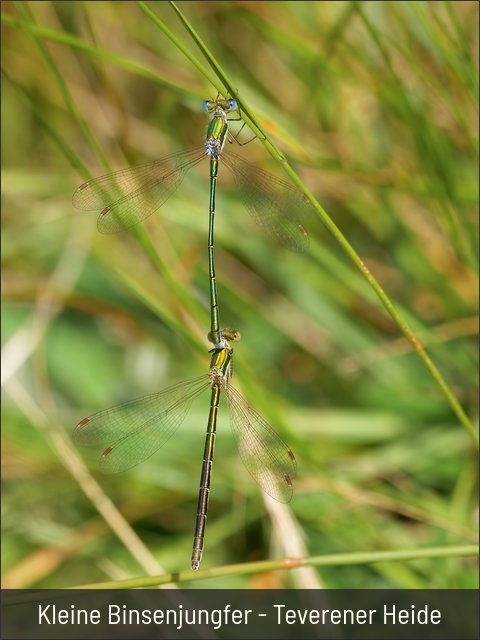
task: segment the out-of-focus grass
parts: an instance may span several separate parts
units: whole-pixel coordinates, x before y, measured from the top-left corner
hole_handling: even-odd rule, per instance
[[[144,161],[201,143],[206,124],[200,101],[216,93],[134,3],[26,3],[4,4],[3,63],[7,78],[3,84],[3,332],[5,381],[3,411],[4,512],[4,586],[56,587],[134,575],[145,571],[96,512],[60,459],[54,434],[70,433],[74,423],[89,413],[199,374],[207,369],[208,286],[206,252],[208,185],[205,166],[187,178],[175,196],[134,235],[99,236],[94,217],[73,210],[69,195],[85,175]],[[216,3],[183,3],[181,7],[289,159],[415,329],[471,419],[476,419],[477,239],[477,3]],[[265,240],[235,197],[233,186],[222,172],[217,200],[216,257],[222,325],[239,327],[243,337],[236,350],[236,381],[253,406],[274,424],[295,450],[300,471],[288,521],[309,555],[461,544],[475,540],[476,466],[471,444],[435,385],[362,280],[318,222],[310,224],[311,250],[307,255],[290,254]],[[168,570],[188,568],[208,399],[198,400],[181,430],[158,455],[125,475],[97,479],[154,558]],[[287,554],[288,544],[238,460],[223,409],[221,413],[204,565],[213,566]],[[314,577],[329,587],[476,587],[476,570],[468,560],[438,559],[319,569]],[[286,574],[211,579],[211,587],[296,586],[296,578]],[[188,47],[194,46],[167,2],[151,6]],[[260,144],[253,142],[243,151],[250,160],[276,173]]]

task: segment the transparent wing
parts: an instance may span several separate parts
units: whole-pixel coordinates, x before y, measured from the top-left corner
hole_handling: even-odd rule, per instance
[[[202,376],[176,384],[158,393],[146,396],[100,412],[84,419],[75,427],[74,440],[83,446],[104,448],[99,464],[105,473],[117,473],[128,469],[147,459],[167,442],[183,421],[194,399],[210,386],[208,376]]]
[[[158,210],[175,191],[181,183],[187,171],[206,157],[204,145],[190,150],[179,152],[151,162],[117,171],[89,181],[83,184],[74,192],[72,200],[76,208],[88,211],[102,209],[97,224],[99,231],[103,233],[114,233],[132,227]]]
[[[239,188],[239,194],[246,207],[253,218],[266,233],[284,246],[298,252],[306,251],[309,246],[309,239],[304,225],[311,217],[311,207],[299,191],[286,182],[269,173],[262,170],[244,160],[238,156],[224,150],[220,158],[230,170]]]
[[[293,494],[293,488],[292,481],[296,474],[296,461],[293,453],[269,424],[257,413],[251,408],[239,392],[229,384],[225,389],[230,408],[231,418],[231,426],[240,456],[245,466],[253,478],[268,495],[281,502],[289,502]]]

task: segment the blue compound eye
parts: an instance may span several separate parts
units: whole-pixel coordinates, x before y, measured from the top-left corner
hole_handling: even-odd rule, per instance
[[[207,112],[209,112],[210,106],[210,100],[205,100],[203,104],[203,109]]]
[[[228,102],[229,106],[231,109],[235,109],[237,108],[237,104],[236,100],[233,99],[229,99]]]

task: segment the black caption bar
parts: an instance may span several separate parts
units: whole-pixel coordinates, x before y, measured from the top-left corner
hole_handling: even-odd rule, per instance
[[[477,640],[479,636],[478,617],[479,592],[472,590],[246,590],[145,590],[117,591],[3,590],[1,594],[1,636],[3,640],[110,639],[120,640],[157,638],[172,639],[241,639],[245,638],[287,640],[291,639],[398,640],[421,638],[436,640]]]

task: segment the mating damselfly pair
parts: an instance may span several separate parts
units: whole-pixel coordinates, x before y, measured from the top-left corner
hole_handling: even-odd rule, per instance
[[[308,246],[308,237],[302,222],[309,216],[308,205],[299,192],[286,182],[256,167],[229,151],[224,151],[225,141],[237,141],[229,130],[229,119],[228,115],[237,109],[236,101],[217,98],[204,102],[204,109],[213,116],[208,128],[205,143],[197,148],[177,153],[152,162],[118,171],[84,183],[74,193],[73,204],[81,210],[101,210],[98,220],[98,229],[104,233],[112,233],[129,228],[157,211],[177,189],[188,170],[206,157],[210,161],[210,179],[208,250],[210,305],[210,331],[207,338],[213,344],[210,367],[207,375],[173,385],[165,390],[100,412],[81,421],[76,427],[75,438],[80,444],[105,448],[101,456],[101,466],[104,471],[114,473],[129,469],[149,457],[165,444],[184,420],[194,399],[207,389],[212,389],[200,485],[192,559],[192,569],[199,569],[203,549],[219,401],[223,390],[230,408],[231,425],[241,459],[254,479],[267,494],[281,502],[289,502],[293,492],[292,483],[296,470],[294,454],[269,424],[251,408],[242,396],[231,384],[233,351],[231,344],[240,338],[239,331],[220,328],[214,259],[214,227],[216,184],[220,163],[230,169],[247,209],[259,225],[285,246],[296,251],[304,251]]]

